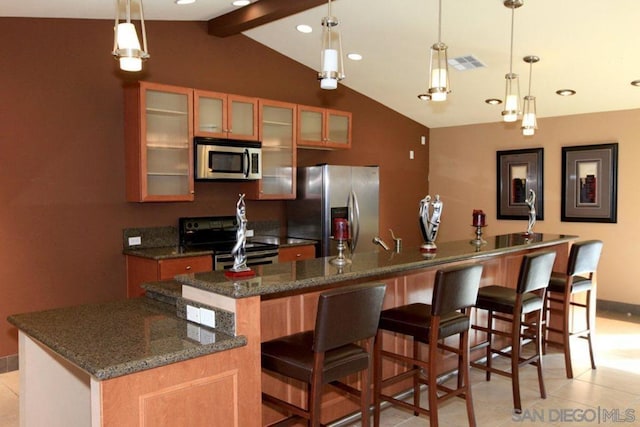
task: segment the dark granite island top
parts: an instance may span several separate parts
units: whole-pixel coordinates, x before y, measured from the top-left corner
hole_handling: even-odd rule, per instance
[[[9,316],[8,320],[22,331],[45,345],[98,380],[104,380],[178,362],[205,355],[246,345],[246,339],[243,335],[235,337],[182,320],[176,316],[175,307],[145,298],[127,300],[98,304],[92,304]],[[195,332],[200,338],[200,342],[193,338]]]
[[[472,245],[469,240],[436,243],[438,247],[435,254],[422,254],[418,248],[404,248],[400,253],[380,251],[354,254],[351,258],[353,262],[341,268],[330,263],[330,257],[254,267],[255,277],[231,279],[226,277],[223,272],[217,271],[185,274],[176,276],[176,281],[202,290],[232,298],[244,298],[258,295],[265,296],[272,296],[335,283],[381,277],[459,261],[479,261],[487,258],[530,249],[539,249],[576,240],[578,236],[537,233],[528,239],[522,233],[484,237],[487,243],[481,246]]]

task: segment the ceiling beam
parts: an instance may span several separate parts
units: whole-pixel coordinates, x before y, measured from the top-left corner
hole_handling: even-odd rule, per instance
[[[212,19],[208,21],[208,34],[220,37],[225,37],[237,34],[256,27],[303,11],[326,3],[328,0],[259,0],[249,5]]]

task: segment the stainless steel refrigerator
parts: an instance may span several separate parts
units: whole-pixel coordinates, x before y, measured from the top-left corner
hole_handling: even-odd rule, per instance
[[[297,175],[297,199],[287,202],[288,236],[320,241],[319,256],[337,255],[336,242],[331,239],[334,218],[344,218],[348,220],[351,240],[350,245],[354,253],[372,251],[377,249],[372,242],[373,238],[378,235],[379,225],[379,166],[352,167],[348,166],[322,165],[298,168]]]

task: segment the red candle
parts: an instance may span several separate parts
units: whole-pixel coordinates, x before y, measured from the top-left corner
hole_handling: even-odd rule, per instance
[[[346,219],[342,218],[334,218],[333,222],[334,228],[334,239],[339,240],[346,240],[349,238],[349,234],[348,223]]]
[[[484,214],[482,210],[473,210],[472,219],[472,225],[477,227],[478,226],[485,226],[485,219],[486,217],[485,212]]]

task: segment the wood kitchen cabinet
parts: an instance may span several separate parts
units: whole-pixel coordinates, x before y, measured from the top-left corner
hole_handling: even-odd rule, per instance
[[[296,133],[297,125],[296,114],[297,106],[294,104],[269,100],[259,99],[259,137],[262,143],[262,176],[260,180],[247,183],[245,191],[248,199],[266,200],[283,199],[295,199],[296,195]]]
[[[194,120],[194,131],[196,136],[234,139],[255,141],[259,140],[258,133],[258,102],[257,98],[206,91],[195,89],[194,94],[195,115]]]
[[[315,249],[315,245],[303,245],[299,246],[279,247],[278,261],[281,262],[299,261],[302,260],[315,258],[316,251]]]
[[[352,113],[341,111],[308,106],[302,106],[298,105],[298,138],[297,143],[299,148],[332,149],[347,149],[351,148],[351,135]]]
[[[126,255],[127,279],[127,299],[144,295],[145,291],[139,286],[143,283],[171,279],[179,274],[196,272],[213,271],[212,255],[207,255],[186,257],[163,259],[158,260],[136,256]]]
[[[145,82],[139,82],[125,87],[125,107],[126,195],[128,201],[144,202],[193,201],[194,195],[193,162],[193,150],[192,146],[193,132],[192,120],[193,112],[192,89]]]

